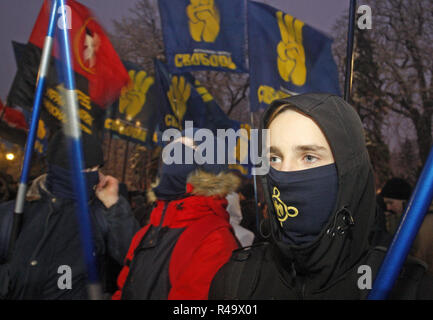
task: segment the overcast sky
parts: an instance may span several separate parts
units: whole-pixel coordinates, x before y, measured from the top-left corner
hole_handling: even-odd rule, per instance
[[[2,58],[0,64],[0,99],[5,100],[13,80],[16,70],[16,66],[11,41],[27,42],[43,1],[44,0],[0,0],[0,57]],[[332,37],[335,20],[348,10],[350,0],[262,0],[260,1],[289,13],[313,27],[318,29]],[[109,32],[113,32],[113,21],[130,14],[129,9],[133,8],[137,0],[80,0],[81,3],[89,7],[94,13],[104,28]]]

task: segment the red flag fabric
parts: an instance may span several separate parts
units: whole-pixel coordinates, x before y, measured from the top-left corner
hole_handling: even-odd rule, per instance
[[[28,130],[28,125],[25,118],[24,114],[18,110],[6,106],[4,106],[0,99],[0,121],[3,122],[9,126],[9,127],[18,129],[23,130]]]
[[[88,79],[89,85],[89,96],[94,103],[104,108],[120,96],[121,88],[129,83],[130,79],[128,73],[104,31],[95,18],[89,9],[77,1],[73,0],[68,0],[67,5],[71,10],[66,11],[70,16],[69,22],[71,23],[70,35],[72,51],[72,61],[74,70]],[[50,8],[49,1],[45,0],[41,9],[30,37],[29,42],[42,49],[48,27]],[[55,57],[58,58],[57,42],[55,42],[53,52]]]

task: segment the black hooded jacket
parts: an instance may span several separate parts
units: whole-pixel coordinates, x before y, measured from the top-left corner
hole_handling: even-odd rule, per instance
[[[87,288],[87,272],[82,250],[78,221],[76,217],[76,207],[72,200],[55,197],[45,186],[46,175],[42,175],[33,182],[27,194],[24,208],[22,229],[15,245],[14,253],[11,260],[4,264],[0,263],[0,299],[19,300],[75,300],[88,299]],[[98,274],[104,293],[111,295],[115,288],[113,284],[117,276],[116,270],[122,265],[130,243],[139,226],[133,216],[128,202],[120,195],[119,201],[108,209],[96,198],[91,198],[89,202],[89,209],[94,247],[94,253],[98,267]],[[12,222],[12,217],[15,201],[10,201],[0,205],[0,224],[6,224],[0,237],[0,249],[7,249]],[[71,286],[66,288],[58,285],[63,281],[61,277],[65,272],[60,267],[70,267]],[[0,262],[5,256],[5,250],[0,250]]]
[[[319,235],[311,242],[300,246],[290,245],[281,241],[281,234],[269,195],[267,176],[262,176],[263,187],[269,210],[271,229],[270,241],[248,248],[235,251],[230,261],[220,269],[213,281],[209,295],[210,299],[362,299],[366,297],[373,279],[377,272],[386,253],[386,248],[372,248],[370,244],[371,232],[375,224],[376,212],[374,177],[365,145],[363,128],[359,117],[353,108],[338,96],[323,94],[305,94],[274,101],[262,116],[262,129],[273,111],[282,104],[289,104],[296,110],[313,119],[322,130],[328,141],[334,157],[338,175],[338,194],[333,212]],[[425,265],[413,259],[408,259],[397,283],[389,298],[394,299],[402,299],[433,298],[433,280],[425,275]],[[368,279],[370,269],[372,279]]]

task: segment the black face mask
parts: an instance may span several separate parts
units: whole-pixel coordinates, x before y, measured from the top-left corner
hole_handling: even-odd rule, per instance
[[[57,197],[67,199],[76,199],[72,181],[72,173],[68,170],[63,168],[56,165],[48,165],[48,172],[46,180],[47,187],[50,192]],[[84,172],[87,190],[87,193],[90,200],[94,195],[94,191],[95,187],[99,182],[99,175],[98,171],[92,171],[90,172]]]
[[[284,172],[276,170],[271,167],[268,176],[269,191],[273,206],[273,211],[278,224],[282,229],[282,240],[287,243],[299,245],[310,242],[316,238],[329,219],[335,205],[338,189],[338,179],[337,170],[335,164],[332,164],[305,170],[288,172]]]

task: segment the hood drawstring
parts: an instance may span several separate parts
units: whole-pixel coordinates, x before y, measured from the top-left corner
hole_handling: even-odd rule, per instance
[[[330,235],[330,237],[334,237],[336,234],[343,235],[350,229],[354,226],[355,223],[353,217],[351,213],[348,209],[347,206],[345,206],[337,212],[334,218],[333,224],[331,226],[326,232],[326,234]],[[338,219],[341,215],[342,216],[341,223],[339,223]]]

